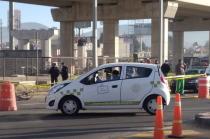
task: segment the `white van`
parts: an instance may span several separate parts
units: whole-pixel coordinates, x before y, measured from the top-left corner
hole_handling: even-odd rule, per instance
[[[77,79],[72,81],[69,80],[55,85],[50,89],[49,93],[46,97],[46,106],[48,109],[61,110],[63,114],[69,115],[73,115],[77,114],[79,110],[94,109],[123,109],[127,108],[132,109],[138,109],[143,108],[150,114],[154,116],[156,108],[156,99],[158,95],[162,96],[164,105],[168,105],[170,101],[170,95],[169,90],[168,83],[158,66],[154,64],[130,63],[115,63],[109,64],[102,65],[81,76]]]

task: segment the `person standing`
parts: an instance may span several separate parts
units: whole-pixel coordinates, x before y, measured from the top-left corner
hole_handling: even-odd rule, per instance
[[[154,61],[154,64],[158,65],[159,63],[159,62],[156,58]]]
[[[61,64],[62,65],[61,72],[60,71],[62,78],[63,81],[68,79],[68,68],[64,63],[63,61]]]
[[[176,75],[185,75],[185,72],[186,66],[181,59],[179,59],[178,64],[176,66]],[[176,92],[182,94],[180,95],[184,95],[184,86],[185,82],[184,78],[180,78],[182,79],[177,79],[176,84]]]
[[[164,60],[166,61],[162,64],[161,69],[165,77],[166,76],[167,76],[171,69],[170,68],[170,64],[169,66],[168,60]]]
[[[52,67],[50,68],[49,73],[51,77],[51,86],[52,86],[56,83],[58,82],[59,70],[57,66],[56,67],[56,63],[52,63]]]

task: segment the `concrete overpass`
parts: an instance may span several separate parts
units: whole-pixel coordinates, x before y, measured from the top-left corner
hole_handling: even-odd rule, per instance
[[[160,60],[160,40],[159,34],[160,30],[159,19],[160,16],[158,0],[98,0],[98,20],[103,21],[104,25],[104,33],[103,37],[104,45],[104,49],[103,54],[112,57],[118,57],[119,42],[118,35],[118,21],[124,19],[139,19],[152,18],[152,57],[156,57]],[[183,58],[183,45],[184,31],[210,31],[210,1],[206,0],[164,0],[164,37],[162,54],[163,60],[168,58],[168,32],[169,30],[173,31],[174,43],[173,49],[174,55],[174,65],[178,60]],[[74,56],[73,49],[74,26],[74,22],[79,21],[88,21],[92,20],[92,0],[3,0],[6,1],[11,1],[16,2],[33,4],[50,6],[54,6],[56,8],[52,8],[52,16],[55,21],[60,22],[61,48],[61,55],[73,57]]]

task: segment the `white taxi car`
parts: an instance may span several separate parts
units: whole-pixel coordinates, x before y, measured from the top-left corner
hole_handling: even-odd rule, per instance
[[[114,63],[112,64],[108,64],[102,65],[96,68],[81,76],[75,80],[62,82],[53,86],[46,97],[46,106],[48,109],[61,110],[63,114],[69,115],[73,115],[77,114],[79,110],[94,109],[126,109],[124,108],[133,109],[137,109],[142,108],[151,115],[155,115],[156,105],[156,97],[159,95],[163,97],[163,101],[164,105],[168,105],[170,101],[170,96],[168,84],[163,75],[158,65],[153,64],[131,63]]]

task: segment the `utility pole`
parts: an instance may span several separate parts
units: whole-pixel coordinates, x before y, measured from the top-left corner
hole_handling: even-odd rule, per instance
[[[98,67],[98,61],[97,46],[97,2],[98,4],[97,0],[93,0],[93,65],[94,67]]]
[[[9,49],[12,50],[13,50],[13,38],[12,34],[13,28],[13,10],[14,12],[13,7],[13,2],[10,1],[9,4]]]
[[[163,0],[159,0],[160,10],[160,57],[159,61],[160,59],[159,64],[162,65],[163,63],[163,18],[164,20],[163,15]]]
[[[39,62],[39,58],[38,47],[38,31],[36,31],[35,33],[35,37],[36,51],[36,69],[37,67],[36,74],[36,84],[38,82],[39,68],[39,64],[38,66]]]
[[[0,32],[1,36],[0,40],[1,46],[1,50],[3,50],[3,45],[2,38],[3,32],[2,34],[3,30],[2,32],[3,27],[1,26],[3,26],[2,19],[0,19],[0,27],[1,31]]]

